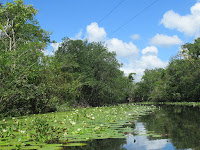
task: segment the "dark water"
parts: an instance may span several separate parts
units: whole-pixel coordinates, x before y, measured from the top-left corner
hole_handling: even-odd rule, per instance
[[[161,109],[149,115],[141,117],[137,122],[135,130],[139,135],[133,135],[129,134],[126,139],[114,139],[96,140],[90,141],[86,143],[88,145],[81,147],[69,147],[65,149],[74,150],[171,150],[175,149],[200,150],[200,107],[176,106],[162,106]],[[144,136],[149,132],[157,134],[163,136],[161,137]]]

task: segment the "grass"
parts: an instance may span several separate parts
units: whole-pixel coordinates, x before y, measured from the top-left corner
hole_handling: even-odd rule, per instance
[[[126,135],[130,133],[132,134],[136,134],[134,129],[135,127],[135,121],[141,116],[150,113],[157,108],[154,106],[149,106],[130,104],[124,104],[122,105],[106,107],[84,108],[73,109],[73,110],[66,112],[60,112],[27,116],[16,118],[12,117],[10,118],[6,118],[0,121],[0,149],[51,149],[49,148],[57,149],[61,149],[66,146],[83,146],[85,145],[84,141],[96,139],[117,138],[126,138]]]

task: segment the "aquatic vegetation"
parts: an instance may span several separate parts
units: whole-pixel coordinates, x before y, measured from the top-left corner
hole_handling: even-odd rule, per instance
[[[135,134],[135,121],[141,116],[150,113],[157,108],[154,106],[149,106],[130,104],[124,104],[122,105],[114,106],[110,106],[90,108],[79,108],[66,112],[60,112],[27,116],[25,116],[18,118],[6,118],[0,121],[1,126],[0,129],[0,149],[43,149],[47,148],[52,147],[60,149],[65,146],[83,146],[85,145],[84,141],[96,139],[117,138],[126,138],[126,134]]]

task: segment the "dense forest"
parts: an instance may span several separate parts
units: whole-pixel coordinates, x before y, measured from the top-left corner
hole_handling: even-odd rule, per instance
[[[50,39],[50,33],[41,28],[35,17],[37,10],[31,5],[25,5],[22,0],[16,0],[12,3],[8,2],[4,5],[0,5],[0,105],[0,113],[11,115],[21,115],[33,113],[41,113],[59,110],[63,107],[72,106],[97,106],[117,104],[126,102],[133,88],[133,74],[130,74],[128,78],[119,69],[121,65],[116,58],[116,54],[113,52],[109,52],[107,48],[101,43],[90,43],[86,41],[78,40],[71,40],[68,38],[64,38],[58,49],[53,56],[45,56],[44,51],[48,44],[53,42]]]
[[[109,52],[103,43],[90,42],[81,40],[72,40],[68,38],[64,38],[55,54],[51,56],[44,55],[44,51],[49,44],[53,42],[50,38],[50,33],[42,29],[35,17],[37,10],[31,5],[25,5],[22,0],[15,0],[13,3],[9,2],[0,5],[0,105],[0,113],[10,115],[22,115],[34,113],[41,113],[59,110],[63,107],[72,106],[76,107],[109,105],[128,102],[127,101],[137,102],[140,101],[200,101],[200,38],[196,39],[193,43],[188,43],[184,45],[178,55],[171,59],[168,66],[164,69],[159,68],[146,71],[140,82],[134,84],[134,73],[129,74],[129,76],[125,76],[124,72],[120,71],[121,64],[117,61],[115,52]]]

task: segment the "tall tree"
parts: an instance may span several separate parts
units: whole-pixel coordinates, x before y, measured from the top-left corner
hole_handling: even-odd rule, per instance
[[[81,79],[82,85],[80,95],[78,99],[78,103],[85,103],[92,106],[96,106],[106,104],[110,104],[114,103],[121,102],[126,99],[125,96],[125,89],[127,85],[127,79],[119,69],[120,65],[116,58],[116,54],[112,52],[108,52],[107,48],[100,43],[88,43],[87,41],[77,40],[72,40],[65,38],[55,55],[55,57],[61,57],[68,55],[68,59],[75,63],[73,64],[78,64],[78,67],[74,67],[71,71],[75,73],[75,72],[81,75]],[[69,65],[68,60],[64,59],[62,60],[66,67],[65,69],[69,70],[67,64]]]
[[[49,60],[45,58],[43,52],[42,52],[47,45],[50,40],[49,37],[49,33],[40,27],[37,21],[34,17],[37,12],[32,5],[25,5],[22,0],[16,0],[13,2],[8,2],[0,7],[0,28],[1,32],[0,37],[0,51],[1,55],[0,64],[0,100],[1,104],[0,109],[1,112],[7,112],[15,114],[32,113],[37,113],[46,109],[43,107],[47,106],[48,97],[47,94],[49,89],[48,86],[47,81],[50,76],[42,73],[48,70],[47,67],[49,63]]]
[[[25,5],[23,1],[24,0],[14,0],[13,2],[14,3],[8,2],[4,5],[0,7],[0,28],[1,32],[0,37],[1,47],[2,45],[5,50],[15,50],[16,48],[25,44],[27,44],[27,42],[33,42],[37,43],[38,47],[40,44],[40,48],[43,48],[47,45],[43,44],[49,42],[49,33],[41,28],[38,23],[36,19],[33,17],[36,15],[37,11],[38,10],[34,9],[32,5]]]

